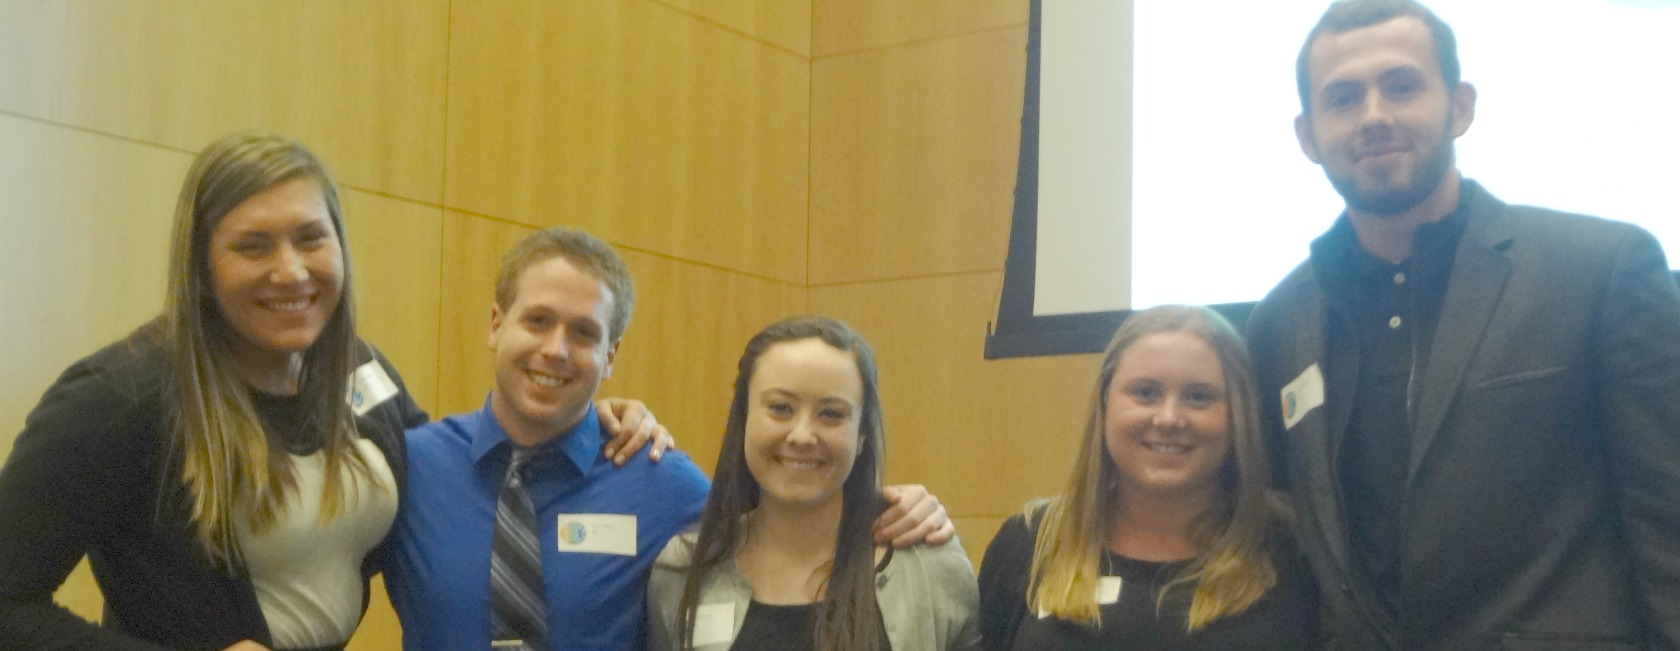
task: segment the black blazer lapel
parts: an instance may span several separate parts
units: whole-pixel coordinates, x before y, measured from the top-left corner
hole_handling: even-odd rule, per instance
[[[1497,309],[1510,272],[1510,262],[1505,253],[1513,241],[1506,224],[1505,205],[1485,192],[1472,197],[1470,220],[1458,248],[1424,375],[1418,385],[1416,416],[1407,481],[1411,482],[1438,433],[1448,410],[1457,396],[1467,370]]]

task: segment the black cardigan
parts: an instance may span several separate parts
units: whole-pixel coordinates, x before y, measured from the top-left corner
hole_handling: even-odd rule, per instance
[[[179,461],[172,457],[166,400],[169,375],[167,359],[150,326],[71,365],[48,390],[28,418],[0,475],[0,649],[153,650],[161,648],[218,650],[246,638],[268,645],[271,636],[250,583],[243,575],[214,568],[194,540],[187,492],[180,480]],[[357,366],[376,358],[400,389],[397,395],[357,418],[358,430],[382,450],[401,491],[406,486],[404,429],[426,421],[389,362],[369,346],[359,344]],[[53,603],[52,594],[86,554],[105,599],[105,627],[92,625]],[[364,584],[371,565],[364,564]]]

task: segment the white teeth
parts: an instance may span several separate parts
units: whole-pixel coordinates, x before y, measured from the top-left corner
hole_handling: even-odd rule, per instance
[[[556,377],[528,370],[527,374],[537,385],[547,388],[555,388],[561,385],[561,380]]]
[[[280,311],[296,311],[306,309],[311,303],[311,299],[305,298],[286,302],[272,301],[266,302],[269,309]]]
[[[779,458],[782,464],[797,470],[810,470],[818,468],[822,466],[822,462],[813,460],[798,460],[785,458]]]
[[[1185,454],[1191,451],[1192,447],[1188,445],[1161,443],[1144,442],[1143,446],[1152,451],[1161,453],[1172,454]]]

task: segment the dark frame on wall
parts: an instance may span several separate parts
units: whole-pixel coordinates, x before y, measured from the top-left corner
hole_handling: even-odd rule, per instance
[[[1042,0],[1032,0],[1027,50],[1027,65],[1014,204],[1002,292],[996,321],[989,324],[985,349],[986,359],[1089,353],[1102,351],[1118,326],[1130,314],[1130,310],[1043,316],[1033,315],[1034,291],[1036,276],[1040,73],[1042,57]],[[1212,306],[1241,328],[1255,304],[1250,302]]]

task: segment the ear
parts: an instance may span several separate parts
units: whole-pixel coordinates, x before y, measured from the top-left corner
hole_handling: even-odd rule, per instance
[[[601,380],[605,380],[610,378],[614,362],[622,341],[621,338],[611,342],[608,346],[606,354],[606,359],[601,371]]]
[[[499,306],[493,303],[490,312],[490,324],[487,341],[487,345],[494,350],[496,344],[497,334],[502,323],[503,315]]]
[[[1452,93],[1451,100],[1453,110],[1452,117],[1452,132],[1455,139],[1467,132],[1473,122],[1477,93],[1475,88],[1467,82],[1460,82]]]
[[[1294,125],[1299,145],[1306,158],[1314,164],[1323,164],[1312,131],[1311,118],[1304,112],[1295,118]]]

